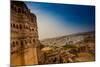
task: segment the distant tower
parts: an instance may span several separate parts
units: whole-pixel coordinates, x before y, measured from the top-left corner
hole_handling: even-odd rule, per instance
[[[18,1],[11,1],[11,65],[29,65],[38,64],[38,59],[39,49],[40,51],[39,46],[38,33],[37,29],[37,25],[36,16],[32,13],[30,11],[24,2]]]

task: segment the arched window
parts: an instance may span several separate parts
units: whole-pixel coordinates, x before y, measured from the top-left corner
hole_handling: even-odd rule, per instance
[[[22,29],[22,25],[20,23],[19,28]]]
[[[16,45],[18,45],[18,41],[16,41]]]
[[[35,42],[35,39],[33,39],[33,42]]]
[[[34,31],[34,29],[31,30]]]
[[[19,28],[17,23],[16,28],[18,29]]]
[[[13,27],[13,24],[11,24],[11,27]]]
[[[26,29],[28,29],[28,26],[26,26]]]
[[[20,42],[22,47],[24,44],[22,40]]]
[[[25,39],[25,44],[27,44],[27,41]]]
[[[15,44],[16,45],[14,41],[12,43],[12,47],[15,48]]]
[[[23,51],[24,45],[23,40],[20,41],[20,46]]]
[[[21,13],[21,9],[19,7],[18,9],[18,13]]]
[[[13,28],[15,28],[15,24],[11,24],[13,25]]]

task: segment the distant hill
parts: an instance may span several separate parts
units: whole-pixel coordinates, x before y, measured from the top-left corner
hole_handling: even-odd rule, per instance
[[[58,37],[45,39],[40,41],[43,45],[48,46],[55,46],[60,47],[66,45],[66,43],[72,44],[71,43],[73,44],[81,41],[82,41],[87,37],[93,37],[94,39],[95,35],[95,32],[93,31],[89,32],[82,32],[74,34],[67,35]]]

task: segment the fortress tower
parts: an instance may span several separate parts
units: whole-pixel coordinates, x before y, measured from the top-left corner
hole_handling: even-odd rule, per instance
[[[38,36],[36,16],[32,13],[30,11],[24,2],[18,1],[11,1],[11,65],[30,65],[39,64],[38,61],[39,61],[38,58],[39,55],[37,54],[41,54],[39,52],[40,50]]]

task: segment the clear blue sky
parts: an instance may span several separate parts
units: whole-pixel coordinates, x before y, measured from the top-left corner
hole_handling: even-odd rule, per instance
[[[95,7],[93,6],[86,6],[78,5],[60,4],[48,3],[32,2],[25,2],[25,3],[31,11],[32,13],[36,14],[37,18],[37,19],[39,34],[40,39],[50,38],[58,36],[67,35],[72,33],[85,32],[90,31],[94,31],[95,27]]]

